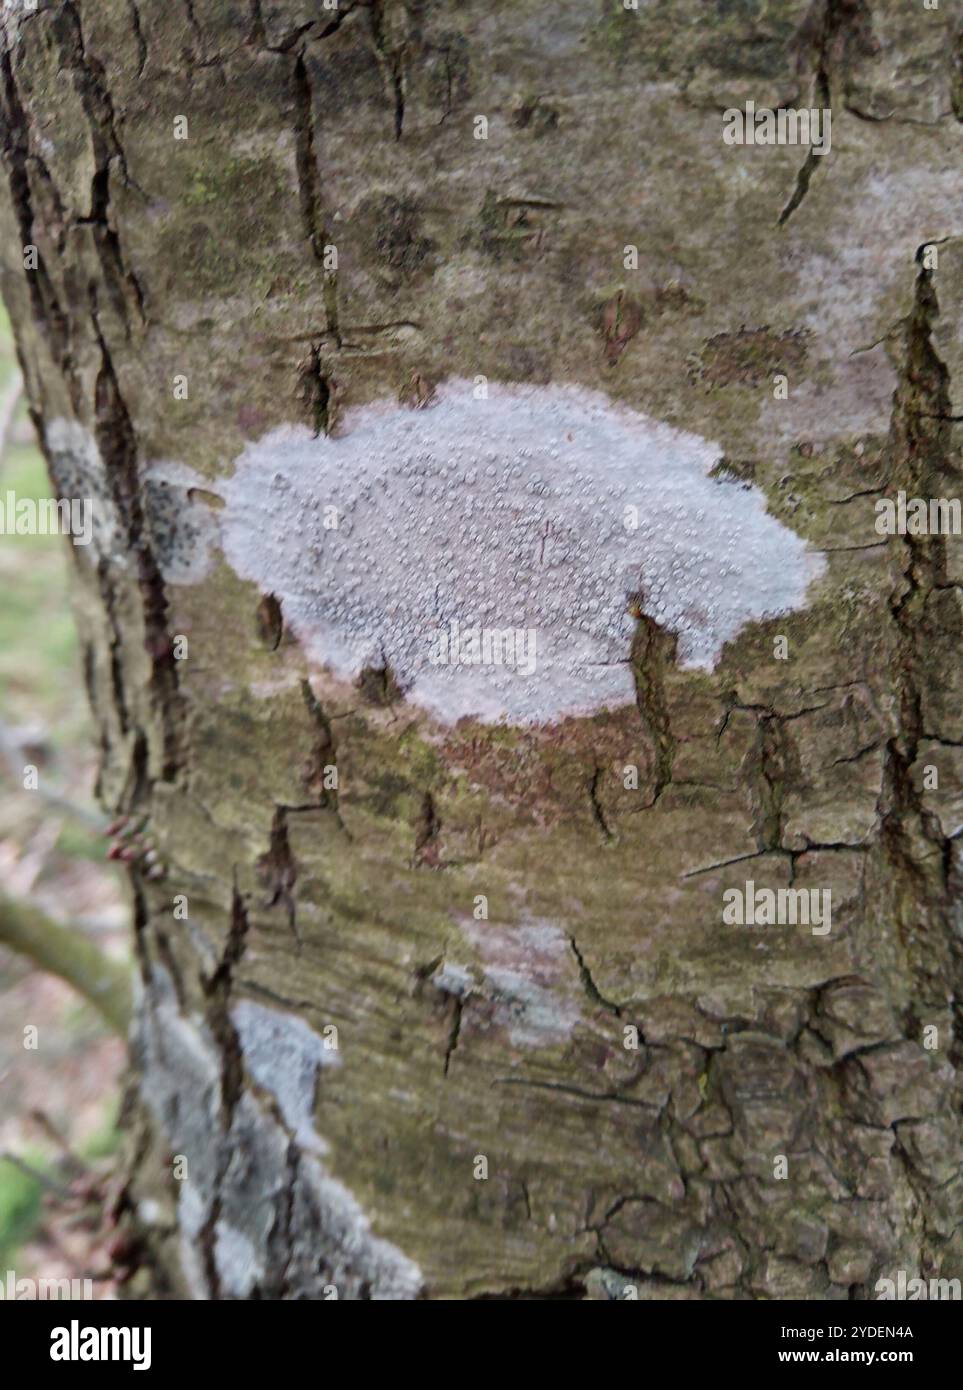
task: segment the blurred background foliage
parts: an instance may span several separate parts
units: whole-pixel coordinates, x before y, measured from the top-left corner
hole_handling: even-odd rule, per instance
[[[70,608],[72,559],[69,541],[60,536],[0,535],[0,914],[23,914],[29,933],[45,920],[69,929],[71,942],[90,943],[116,962],[127,962],[129,947],[123,879],[115,866],[106,862],[103,819],[91,796],[96,772],[92,723],[82,680],[77,637]],[[21,1278],[93,1278],[94,1297],[109,1297],[115,1290],[110,1245],[112,1182],[118,1143],[115,1122],[125,1047],[97,1010],[70,987],[0,941],[0,1280],[10,1268]],[[50,495],[47,474],[22,395],[16,398],[18,375],[9,323],[0,309],[0,497],[37,498]],[[23,768],[30,763],[39,769],[40,791],[23,790]]]

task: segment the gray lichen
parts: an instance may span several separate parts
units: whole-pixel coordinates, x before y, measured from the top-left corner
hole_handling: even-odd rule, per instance
[[[632,603],[677,635],[681,666],[712,668],[723,646],[748,621],[798,608],[822,564],[799,537],[767,514],[763,494],[707,477],[722,452],[717,447],[576,387],[489,387],[481,398],[469,382],[453,381],[439,390],[432,409],[412,413],[382,402],[354,413],[340,438],[313,438],[307,430],[285,427],[248,446],[222,489],[227,505],[220,519],[223,551],[235,571],[278,594],[288,622],[312,658],[348,679],[371,667],[389,668],[409,697],[449,723],[464,715],[534,724],[630,701],[633,690],[628,658],[633,628]],[[470,633],[526,633],[526,660],[487,661],[472,655]],[[453,654],[455,631],[462,635],[459,656]]]
[[[204,1019],[181,1013],[171,977],[158,965],[152,973],[150,1004],[140,1001],[132,1044],[143,1073],[143,1094],[172,1151],[187,1160],[187,1172],[180,1184],[178,1217],[182,1265],[195,1297],[299,1296],[317,1299],[333,1284],[341,1298],[412,1299],[421,1288],[420,1270],[400,1250],[371,1232],[369,1219],[349,1189],[327,1171],[321,1159],[326,1147],[311,1125],[317,1068],[334,1056],[300,1018],[240,1000],[232,1012],[246,1068],[269,1102],[248,1085],[225,1116],[219,1051]]]

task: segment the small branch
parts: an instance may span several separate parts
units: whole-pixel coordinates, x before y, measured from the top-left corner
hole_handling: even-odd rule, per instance
[[[131,1011],[130,973],[127,968],[111,960],[79,931],[57,924],[38,909],[0,894],[0,943],[27,957],[43,969],[67,982],[95,1007],[115,1032],[126,1037]]]

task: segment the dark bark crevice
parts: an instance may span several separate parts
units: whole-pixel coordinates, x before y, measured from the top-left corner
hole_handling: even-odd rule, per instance
[[[168,604],[163,577],[149,541],[141,489],[135,428],[119,387],[110,349],[99,325],[95,295],[90,306],[102,360],[96,381],[94,433],[113,500],[126,537],[128,553],[133,557],[142,607],[145,646],[151,662],[150,697],[158,718],[162,746],[160,752],[160,776],[167,781],[175,780],[183,760],[179,681],[168,624]],[[115,576],[102,573],[102,583],[109,589]],[[126,698],[120,689],[121,711],[126,707]],[[104,599],[108,610],[111,600]],[[129,720],[129,712],[120,717]]]
[[[301,46],[296,53],[293,71],[295,121],[296,157],[302,220],[305,234],[315,260],[321,268],[326,316],[325,332],[337,349],[341,347],[338,300],[337,271],[325,266],[326,248],[331,244],[323,210],[321,182],[317,158],[313,91],[305,48]],[[325,393],[320,428],[327,429],[328,393]],[[315,375],[321,381],[320,364],[318,360]],[[318,349],[311,349],[315,358]]]

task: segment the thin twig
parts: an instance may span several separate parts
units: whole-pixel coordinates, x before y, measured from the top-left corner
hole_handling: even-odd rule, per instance
[[[55,1192],[61,1197],[68,1198],[73,1195],[70,1190],[52,1179],[46,1174],[12,1152],[5,1151],[0,1153],[0,1162],[7,1162],[24,1174],[48,1190]]]

